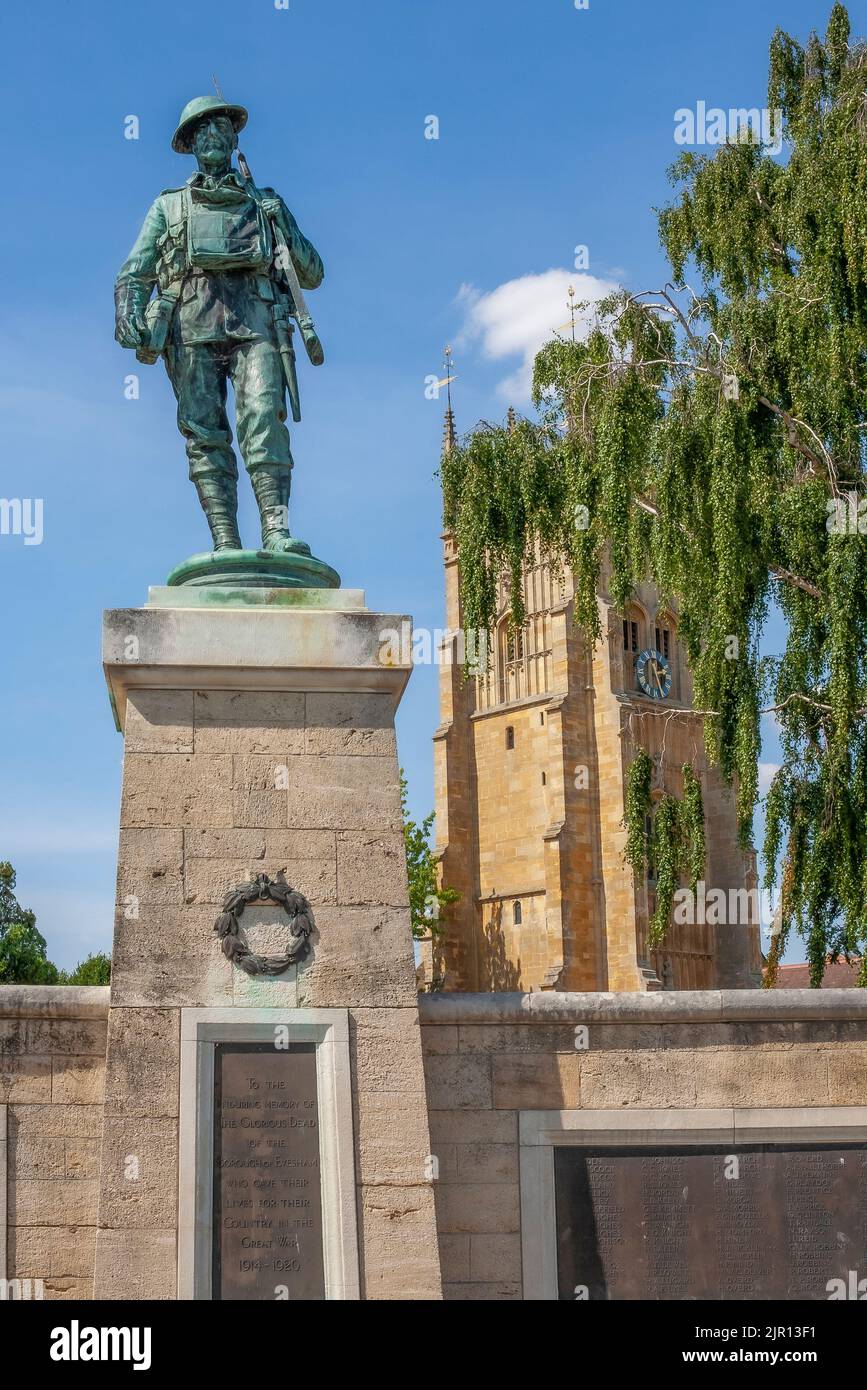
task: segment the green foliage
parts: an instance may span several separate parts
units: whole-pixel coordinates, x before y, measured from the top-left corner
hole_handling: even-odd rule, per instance
[[[82,961],[78,964],[72,972],[60,971],[58,983],[66,985],[95,986],[104,986],[110,984],[111,970],[111,957],[104,953],[91,953]]]
[[[22,909],[14,893],[16,875],[11,863],[1,862],[0,867],[0,984],[103,985],[110,983],[111,958],[103,953],[91,954],[71,972],[60,970],[48,959],[46,941],[37,929],[35,914],[28,909]]]
[[[624,823],[627,831],[625,857],[632,869],[636,879],[640,879],[646,871],[649,853],[647,830],[647,820],[651,811],[652,759],[645,749],[640,748],[628,769],[626,778]]]
[[[656,905],[648,925],[648,945],[655,948],[662,943],[669,924],[674,895],[679,883],[679,866],[681,843],[679,819],[679,803],[673,796],[665,794],[657,804],[653,818],[652,843],[652,861],[656,878]]]
[[[652,865],[655,881],[656,905],[648,926],[648,944],[654,948],[662,943],[670,922],[674,896],[682,879],[686,879],[693,892],[704,871],[706,859],[705,825],[701,784],[689,763],[682,766],[683,794],[681,800],[667,793],[654,802],[652,794],[652,758],[641,747],[627,769],[624,822],[627,833],[625,856],[637,881],[641,880]]]
[[[782,111],[783,159],[755,140],[734,139],[711,156],[685,153],[670,170],[676,199],[659,213],[659,233],[675,283],[646,294],[618,293],[596,306],[595,324],[584,343],[555,340],[539,352],[533,377],[537,422],[476,431],[444,457],[445,522],[456,534],[467,626],[491,629],[496,618],[496,581],[503,569],[515,579],[536,548],[575,575],[575,614],[590,639],[600,637],[596,597],[603,566],[614,603],[621,606],[638,580],[649,577],[677,609],[709,755],[736,790],[741,843],[748,844],[757,796],[761,711],[773,709],[779,721],[784,762],[770,796],[765,855],[768,887],[773,889],[780,859],[790,868],[783,918],[804,934],[816,984],[830,955],[867,949],[867,542],[858,525],[847,525],[849,493],[860,503],[867,483],[867,46],[850,43],[847,11],[835,3],[824,40],[813,34],[805,45],[778,30],[770,44],[769,107]],[[785,649],[775,660],[759,660],[759,643],[771,601],[779,605],[786,628]],[[521,625],[521,585],[512,582],[510,622]],[[838,506],[844,525],[832,525],[828,507]]]
[[[11,923],[5,928],[0,939],[0,984],[57,984],[59,980],[57,968],[47,959],[46,941],[38,931],[34,922]]]
[[[679,821],[684,849],[684,870],[691,889],[695,893],[699,879],[703,878],[706,862],[706,844],[703,802],[700,783],[690,764],[684,764],[682,770],[684,792],[679,811]]]
[[[401,803],[408,878],[411,920],[413,936],[422,940],[442,933],[438,924],[442,909],[457,900],[460,895],[456,890],[438,887],[437,862],[431,847],[430,838],[435,816],[432,812],[420,825],[409,818],[407,806],[407,782],[401,768],[400,777]]]
[[[0,867],[0,984],[54,984],[58,982],[58,970],[47,958],[46,941],[37,930],[35,914],[31,910],[22,908],[15,895],[16,875],[10,862],[1,862]]]
[[[16,882],[16,873],[10,862],[0,862],[0,936],[4,933],[8,926],[12,924],[35,924],[35,915],[29,910],[21,908],[14,893]]]

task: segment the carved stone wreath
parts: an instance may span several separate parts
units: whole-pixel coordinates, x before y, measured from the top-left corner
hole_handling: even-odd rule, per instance
[[[213,927],[220,939],[224,955],[238,968],[250,976],[280,976],[291,966],[305,959],[310,949],[309,939],[314,926],[312,910],[307,899],[293,888],[280,876],[273,880],[263,873],[233,889],[224,898],[221,914]],[[283,907],[289,918],[289,942],[285,952],[278,956],[264,956],[253,953],[242,936],[239,920],[248,904],[270,900]]]

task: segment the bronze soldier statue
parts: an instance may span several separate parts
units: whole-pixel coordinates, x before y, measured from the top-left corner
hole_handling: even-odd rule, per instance
[[[190,473],[207,518],[216,552],[243,548],[237,525],[237,467],[226,409],[228,380],[235,392],[238,444],[259,505],[263,549],[270,552],[310,551],[303,542],[293,541],[288,530],[288,504],[293,464],[286,421],[287,387],[295,420],[300,419],[290,317],[296,320],[312,362],[319,365],[324,356],[301,291],[318,287],[325,274],[320,256],[301,231],[282,198],[271,188],[257,188],[240,153],[236,170],[231,161],[248,114],[244,108],[207,95],[187,103],[172,141],[173,150],[194,155],[199,168],[182,187],[164,190],[150,208],[141,231],[118,276],[115,288],[117,341],[148,363],[162,355],[178,402],[177,423],[185,439]]]

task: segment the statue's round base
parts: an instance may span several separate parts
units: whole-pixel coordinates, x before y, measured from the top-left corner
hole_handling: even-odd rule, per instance
[[[264,550],[227,550],[196,554],[175,567],[168,576],[167,585],[171,587],[230,586],[237,588],[311,588],[340,589],[341,580],[337,572],[327,564],[312,555],[308,546],[303,541],[293,541],[294,550],[290,552],[272,552]]]

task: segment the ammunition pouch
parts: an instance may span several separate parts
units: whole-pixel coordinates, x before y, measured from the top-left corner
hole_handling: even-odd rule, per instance
[[[147,307],[145,314],[145,322],[148,332],[148,341],[136,352],[137,360],[147,364],[154,364],[165,349],[171,324],[182,286],[180,283],[176,288],[167,290],[151,301]]]
[[[206,198],[198,197],[195,187],[185,190],[186,214],[186,267],[209,271],[260,271],[269,268],[273,253],[271,227],[259,202],[245,193],[236,198],[228,195],[221,201],[215,201],[213,190]]]
[[[183,278],[187,270],[187,231],[185,190],[179,191],[173,190],[163,195],[166,209],[167,227],[158,244],[157,283],[159,293],[163,293]]]

